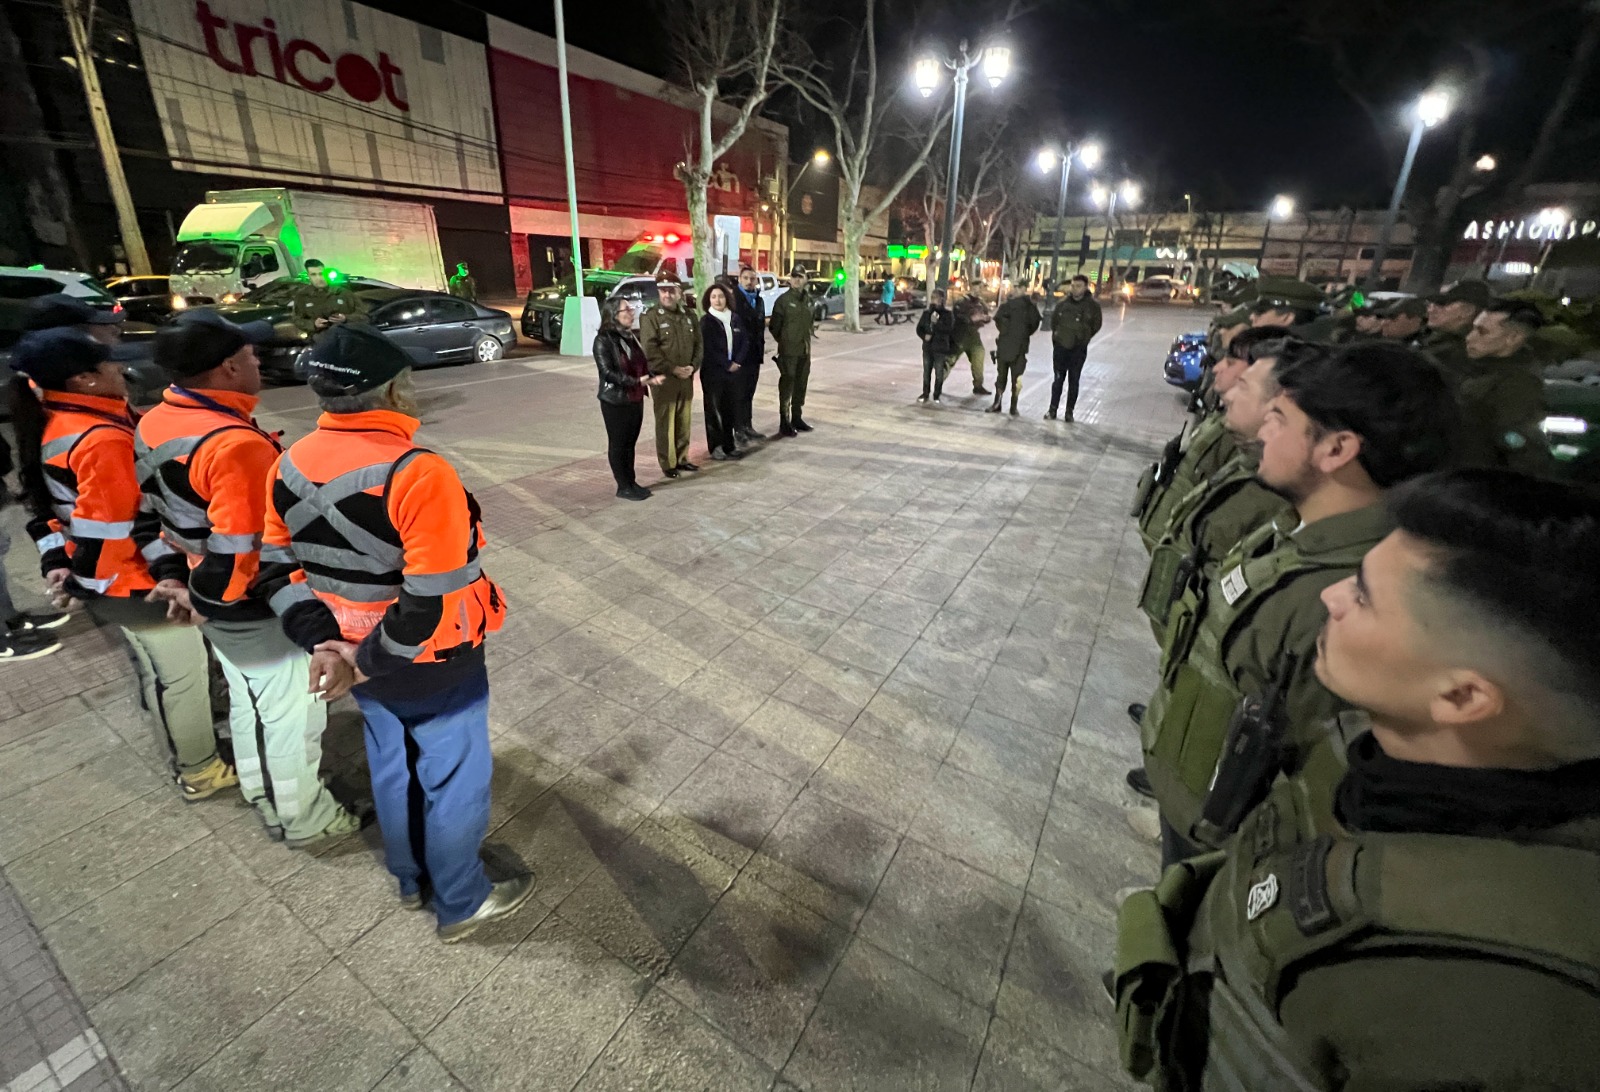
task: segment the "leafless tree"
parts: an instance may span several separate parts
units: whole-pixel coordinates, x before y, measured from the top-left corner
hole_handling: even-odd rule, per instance
[[[778,87],[777,74],[785,59],[784,0],[675,0],[664,8],[669,47],[696,103],[698,128],[688,141],[685,159],[678,164],[675,173],[684,186],[694,248],[696,296],[702,295],[712,280],[713,236],[708,214],[708,188],[716,166],[744,134],[756,112]],[[734,111],[733,117],[720,127],[715,118],[718,103]]]

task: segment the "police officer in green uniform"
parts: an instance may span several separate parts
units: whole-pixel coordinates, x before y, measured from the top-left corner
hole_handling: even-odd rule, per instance
[[[1241,810],[1279,771],[1298,772],[1322,724],[1340,705],[1313,677],[1314,643],[1325,614],[1318,597],[1323,588],[1353,573],[1362,555],[1390,530],[1381,503],[1383,491],[1410,478],[1444,467],[1453,455],[1456,427],[1455,403],[1437,368],[1418,352],[1384,344],[1360,344],[1280,362],[1273,372],[1281,392],[1269,402],[1259,435],[1262,446],[1259,480],[1284,497],[1297,513],[1251,532],[1218,566],[1216,579],[1175,601],[1168,616],[1160,679],[1140,725],[1145,768],[1159,805],[1165,864],[1195,854],[1198,844],[1214,848],[1231,832]],[[1245,764],[1225,745],[1230,723],[1253,702],[1281,716],[1286,732],[1257,769]]]
[[[1498,470],[1459,470],[1418,479],[1389,496],[1394,530],[1367,554],[1358,572],[1328,587],[1315,673],[1331,692],[1368,713],[1340,718],[1352,739],[1342,780],[1281,780],[1225,849],[1168,870],[1156,890],[1134,893],[1121,906],[1113,988],[1123,1063],[1131,1074],[1163,1092],[1301,1090],[1515,1092],[1600,1089],[1600,951],[1593,922],[1600,886],[1600,672],[1592,630],[1600,611],[1600,502],[1591,491]],[[1313,760],[1339,757],[1330,739]]]
[[[1467,335],[1480,312],[1490,304],[1490,292],[1484,281],[1466,280],[1457,283],[1448,289],[1428,298],[1426,302],[1426,327],[1419,344],[1445,372],[1447,380],[1454,386],[1459,383],[1469,364],[1465,344]]]
[[[1429,304],[1425,301],[1414,297],[1397,301],[1385,310],[1380,321],[1380,335],[1383,339],[1412,347],[1420,347]]]
[[[790,288],[774,302],[768,325],[777,347],[776,360],[779,376],[780,437],[794,437],[799,432],[809,432],[813,428],[802,417],[811,365],[810,351],[814,330],[814,315],[806,289],[808,277],[804,268],[796,266],[789,277]]]
[[[290,320],[306,337],[314,337],[333,325],[347,321],[365,321],[368,311],[366,301],[340,281],[330,281],[323,263],[317,259],[309,259],[305,262],[306,280],[297,286],[292,294]]]
[[[1506,301],[1494,303],[1480,313],[1465,339],[1466,365],[1456,389],[1464,421],[1461,461],[1467,465],[1500,466],[1540,475],[1550,474],[1553,465],[1541,423],[1546,414],[1542,366],[1528,341],[1543,324],[1542,315],[1530,305]]]
[[[1026,367],[1029,341],[1043,323],[1034,292],[1015,294],[997,309],[994,316],[997,337],[995,355],[997,372],[993,403],[987,412],[1001,412],[1003,395],[1008,385],[1011,391],[1010,415],[1017,416],[1022,377]]]
[[[955,352],[951,362],[952,366],[955,360],[964,355],[968,358],[973,381],[973,395],[985,396],[991,393],[983,384],[984,370],[984,348],[979,328],[990,320],[988,309],[981,299],[974,293],[969,291],[956,300],[951,308],[955,321],[954,336]]]
[[[477,298],[476,282],[468,270],[467,263],[462,262],[457,265],[455,273],[449,278],[448,285],[449,294],[466,300],[475,302]]]
[[[652,375],[661,377],[661,384],[650,388],[658,462],[666,478],[678,478],[681,472],[698,472],[699,466],[688,460],[692,423],[692,408],[695,388],[694,379],[703,362],[703,342],[700,320],[684,305],[681,281],[672,271],[664,269],[655,274],[658,302],[647,309],[639,322],[639,337]]]

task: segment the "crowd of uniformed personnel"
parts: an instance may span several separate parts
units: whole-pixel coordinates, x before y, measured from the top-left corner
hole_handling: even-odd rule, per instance
[[[1139,483],[1132,515],[1151,558],[1139,600],[1161,650],[1150,694],[1129,705],[1144,757],[1126,781],[1155,802],[1163,871],[1159,886],[1123,898],[1114,970],[1108,973],[1126,1069],[1159,1089],[1587,1089],[1600,1087],[1600,953],[1591,917],[1600,894],[1600,662],[1592,626],[1600,605],[1600,498],[1589,486],[1553,481],[1539,423],[1543,410],[1529,339],[1541,322],[1531,307],[1495,301],[1475,282],[1379,311],[1320,317],[1321,292],[1302,281],[1263,277],[1251,301],[1215,319],[1204,382],[1184,427]]]

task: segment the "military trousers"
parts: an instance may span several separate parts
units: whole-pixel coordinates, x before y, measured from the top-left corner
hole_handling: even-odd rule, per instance
[[[351,692],[363,714],[374,804],[384,846],[385,862],[404,896],[419,894],[424,884],[432,887],[434,911],[441,926],[469,918],[490,894],[491,883],[478,853],[489,824],[492,760],[488,730],[489,681],[481,662],[460,682],[444,689],[413,695],[372,695],[359,685]]]
[[[1010,385],[1012,406],[1015,407],[1022,387],[1022,379],[1027,363],[1025,354],[1014,359],[1008,360],[997,357],[996,364],[997,370],[995,382],[995,404],[999,405],[1001,393]]]
[[[967,357],[970,365],[974,389],[982,388],[984,379],[984,369],[985,352],[981,337],[977,329],[973,328],[966,338],[957,345],[957,349],[951,364],[963,355]]]
[[[663,394],[664,387],[652,388],[651,395],[658,462],[663,472],[672,470],[687,459],[689,449],[692,424],[693,386],[692,381],[683,381],[673,393]]]
[[[165,605],[145,603],[141,598],[102,597],[87,601],[88,612],[101,626],[116,626],[131,648],[144,707],[155,716],[178,774],[191,774],[203,769],[219,756],[210,698],[209,657],[199,628],[182,626],[167,622]]]
[[[287,639],[277,618],[254,621],[208,621],[201,627],[218,660],[228,684],[234,756],[242,794],[269,827],[281,827],[288,839],[312,838],[325,829],[342,808],[319,778],[323,734],[327,725],[326,705],[308,691],[310,657]]]
[[[779,374],[779,400],[780,418],[786,421],[801,417],[806,397],[807,387],[811,366],[809,346],[804,353],[790,355],[780,354],[777,359]]]

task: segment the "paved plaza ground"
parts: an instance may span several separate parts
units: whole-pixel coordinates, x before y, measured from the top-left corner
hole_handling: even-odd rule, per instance
[[[666,483],[643,505],[613,499],[591,363],[547,354],[421,374],[425,443],[455,460],[486,512],[485,570],[509,593],[511,616],[489,645],[495,780],[487,858],[493,872],[536,871],[537,901],[454,948],[434,941],[431,915],[401,909],[370,832],[311,853],[272,844],[236,793],[186,807],[166,779],[163,750],[137,706],[124,653],[80,618],[62,631],[65,651],[0,672],[0,1089],[376,1090],[1036,1090],[1121,1088],[1110,1008],[1097,981],[1111,961],[1116,891],[1156,878],[1157,849],[1130,830],[1123,775],[1139,750],[1123,706],[1149,694],[1156,650],[1133,602],[1145,558],[1126,516],[1134,478],[1179,421],[1182,400],[1159,376],[1172,334],[1205,325],[1202,313],[1158,304],[1111,311],[1090,355],[1076,426],[1042,420],[1050,379],[1048,337],[1036,337],[1019,419],[982,413],[962,367],[952,374],[943,407],[917,407],[919,347],[908,327],[818,338],[807,416],[816,432],[765,446],[737,465],[701,460],[703,473]],[[328,736],[326,767],[344,793],[362,792],[360,719],[342,702]],[[315,420],[307,390],[269,391],[262,421],[299,437]],[[6,510],[13,587],[31,597],[39,583],[15,507]],[[775,374],[766,369],[757,428],[775,430]],[[657,485],[648,423],[640,445],[641,482]]]

